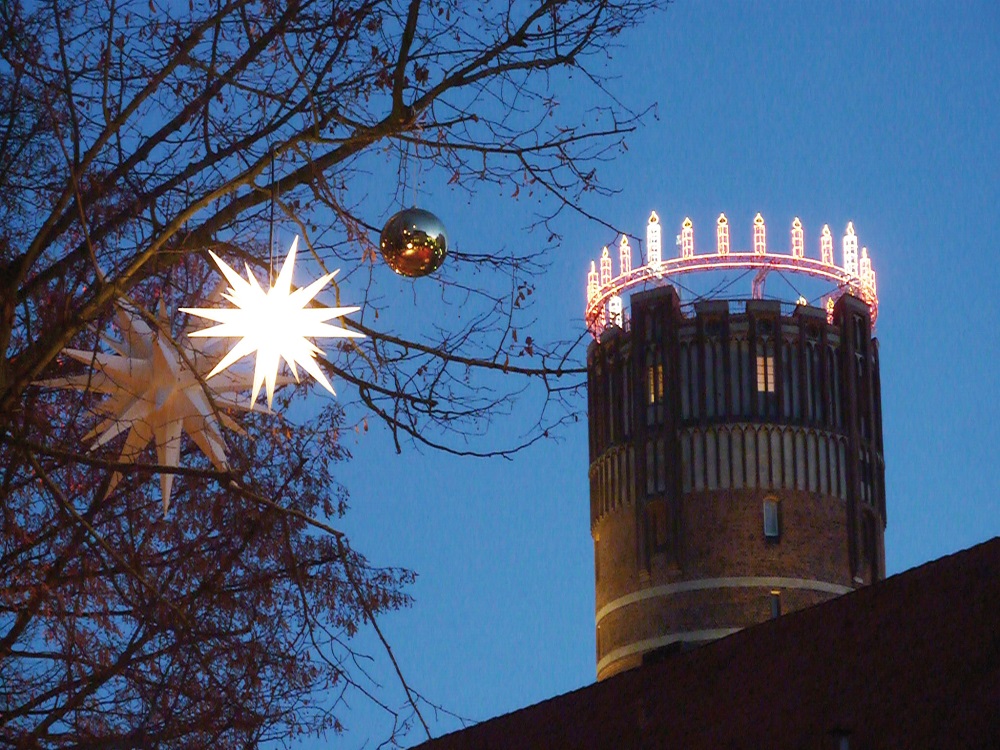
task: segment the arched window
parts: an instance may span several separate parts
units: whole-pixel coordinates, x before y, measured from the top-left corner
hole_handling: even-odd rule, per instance
[[[763,501],[763,526],[765,539],[769,541],[778,541],[780,538],[780,509],[779,502],[776,498],[768,497]]]

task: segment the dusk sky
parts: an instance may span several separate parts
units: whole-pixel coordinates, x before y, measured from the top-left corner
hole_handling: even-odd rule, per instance
[[[601,181],[621,192],[586,204],[589,211],[640,237],[652,209],[665,224],[665,255],[685,215],[695,223],[696,241],[709,242],[719,212],[730,217],[734,245],[748,247],[754,213],[763,213],[770,238],[785,244],[795,215],[805,226],[807,254],[817,255],[819,229],[828,222],[837,239],[851,220],[877,271],[888,522],[885,539],[887,573],[894,574],[1000,534],[1000,481],[995,452],[1000,442],[997,369],[1000,289],[996,235],[1000,234],[1000,7],[994,2],[679,2],[622,37],[607,66],[608,89],[633,110],[656,104],[619,158],[598,168]],[[509,461],[454,458],[404,444],[401,456],[381,426],[347,439],[354,458],[337,475],[352,495],[352,510],[340,524],[374,564],[410,567],[418,573],[412,608],[392,613],[380,622],[407,679],[425,698],[467,719],[483,720],[589,684],[595,680],[593,549],[589,528],[587,431],[582,398],[581,419]],[[534,338],[571,340],[582,333],[586,272],[603,245],[616,242],[615,233],[580,216],[563,215],[548,274],[536,278]],[[465,252],[500,252],[513,245],[545,245],[545,236],[524,231],[535,205],[489,188],[470,198],[447,187],[447,174],[424,173],[419,201],[446,221],[453,244]],[[388,734],[388,718],[355,702],[344,718],[349,732],[303,748],[376,746]],[[513,443],[530,428],[535,411],[518,405],[489,428],[496,445]],[[376,643],[363,635],[386,701],[398,707],[404,699]],[[413,285],[414,310],[432,326],[442,290],[433,278]],[[597,95],[590,86],[562,83],[554,94],[568,110],[582,109]],[[423,707],[435,736],[459,727],[458,721]],[[408,742],[424,739],[415,729]]]

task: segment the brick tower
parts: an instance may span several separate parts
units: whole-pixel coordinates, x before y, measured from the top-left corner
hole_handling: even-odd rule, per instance
[[[678,258],[666,261],[651,252],[646,265],[633,271],[623,249],[620,275],[610,279],[610,264],[602,262],[602,277],[589,279],[587,316],[595,339],[588,351],[591,525],[595,553],[597,677],[603,679],[670,650],[718,638],[781,613],[812,605],[884,577],[885,500],[877,339],[871,337],[876,304],[874,275],[865,251],[859,266],[845,235],[845,266],[833,266],[826,228],[820,262],[805,257],[794,223],[790,255],[769,255],[763,242],[750,253],[729,253],[728,233],[718,233],[718,251],[711,255],[695,255],[690,220],[684,220]],[[752,296],[762,297],[764,273],[786,266],[811,276],[810,267],[844,279],[821,307],[763,299],[706,299],[684,306],[668,280],[700,260],[728,267],[758,268]],[[622,309],[621,292],[640,283],[648,288],[631,296],[631,317]]]

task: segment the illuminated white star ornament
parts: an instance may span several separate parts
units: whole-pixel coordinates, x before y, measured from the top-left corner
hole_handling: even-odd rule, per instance
[[[257,353],[250,404],[256,402],[262,383],[266,384],[267,403],[271,407],[280,361],[285,360],[297,382],[299,365],[329,391],[335,392],[317,363],[314,356],[322,351],[307,339],[326,337],[363,338],[363,334],[328,324],[328,320],[357,311],[359,307],[306,307],[338,271],[327,274],[306,287],[292,291],[291,286],[298,241],[296,237],[273,285],[265,292],[248,266],[246,281],[217,255],[210,253],[231,287],[223,296],[234,304],[236,308],[181,308],[183,312],[212,320],[220,324],[189,334],[194,337],[231,337],[240,339],[207,376],[212,378],[237,361],[253,352]]]
[[[193,342],[183,335],[175,342],[169,335],[170,325],[162,303],[158,315],[159,326],[150,325],[131,303],[123,302],[116,308],[116,319],[121,332],[120,340],[104,334],[99,338],[111,351],[64,350],[65,354],[92,369],[80,374],[44,381],[38,385],[95,392],[109,395],[96,408],[103,418],[83,439],[91,452],[126,433],[119,460],[123,463],[134,463],[150,442],[155,442],[158,465],[172,467],[180,466],[181,433],[185,431],[219,471],[228,469],[222,426],[241,432],[235,421],[215,407],[236,407],[246,410],[233,395],[249,386],[249,374],[231,370],[225,377],[213,381],[210,401],[203,380],[210,365],[219,355],[217,342]],[[168,511],[174,476],[170,473],[161,473],[160,489],[164,513]],[[120,479],[120,473],[114,473],[106,494],[111,493]]]

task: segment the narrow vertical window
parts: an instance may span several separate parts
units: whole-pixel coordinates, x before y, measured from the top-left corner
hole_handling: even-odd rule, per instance
[[[763,504],[763,510],[764,532],[765,538],[769,540],[776,540],[780,538],[780,522],[778,501],[774,499],[766,499]]]
[[[647,355],[646,378],[647,410],[647,424],[662,422],[662,406],[664,399],[664,386],[663,367],[662,363],[653,364],[653,355]],[[660,405],[660,412],[658,416],[656,405]]]
[[[781,590],[770,590],[770,606],[771,618],[775,619],[781,616]]]
[[[651,365],[647,365],[647,382],[648,404],[655,404],[657,399],[656,378],[655,366]]]
[[[775,393],[774,368],[774,357],[770,355],[757,355],[757,390],[761,393]]]

